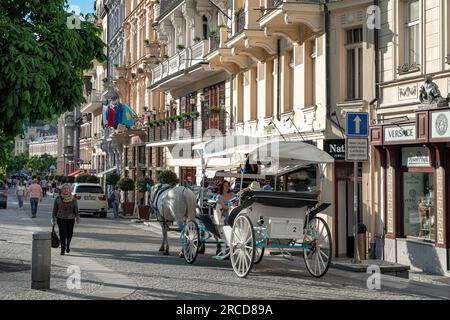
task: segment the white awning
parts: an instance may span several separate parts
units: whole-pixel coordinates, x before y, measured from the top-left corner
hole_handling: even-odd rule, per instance
[[[154,147],[171,146],[179,144],[189,144],[201,142],[201,138],[197,138],[195,139],[177,140],[170,140],[158,142],[148,143],[147,142],[146,147]]]
[[[102,177],[106,174],[117,170],[117,168],[115,167],[108,169],[102,172],[96,174],[97,177]]]

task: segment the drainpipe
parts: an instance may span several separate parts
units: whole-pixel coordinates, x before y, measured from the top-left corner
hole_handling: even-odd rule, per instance
[[[327,117],[330,121],[336,125],[335,121],[333,120],[331,116],[330,95],[331,95],[330,80],[329,75],[330,77],[330,40],[329,42],[330,34],[330,14],[329,9],[326,3],[323,3],[324,8],[325,22],[326,47],[326,113]],[[337,126],[340,127],[340,125]]]
[[[381,195],[380,192],[384,192],[384,188],[380,187],[378,195],[378,211],[379,215],[378,217],[374,214],[372,214],[372,223],[371,223],[373,230],[371,230],[373,236],[371,245],[372,247],[370,254],[370,259],[376,259],[377,245],[377,235],[381,218],[381,215],[384,215],[384,204],[381,203]],[[379,81],[380,83],[379,54],[379,31],[376,27],[374,30],[374,41],[375,59],[374,63],[375,67],[375,101],[373,105],[379,104],[380,92]],[[384,259],[384,227],[382,227],[381,242],[382,257],[378,257]],[[375,185],[375,181],[371,180],[372,186],[372,196],[374,189],[378,187]],[[372,156],[371,170],[375,170],[375,163]],[[379,0],[374,0],[372,5],[379,7]],[[384,170],[380,165],[379,173],[377,174],[382,175],[382,170]],[[373,204],[374,199],[372,197],[372,208],[374,207]],[[385,196],[382,197],[384,202]]]
[[[281,43],[280,45],[281,40],[277,38],[277,118],[279,122],[281,119],[281,47],[280,49]]]

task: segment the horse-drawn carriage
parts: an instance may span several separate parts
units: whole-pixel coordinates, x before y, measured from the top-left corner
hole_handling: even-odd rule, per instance
[[[307,270],[313,277],[322,277],[327,271],[332,259],[332,244],[330,230],[325,220],[317,215],[330,205],[320,202],[320,192],[312,191],[294,192],[262,191],[249,189],[241,193],[232,202],[228,224],[224,225],[219,204],[214,207],[204,201],[201,194],[196,219],[187,219],[181,231],[182,254],[188,264],[194,263],[201,247],[209,243],[221,243],[226,244],[214,258],[220,260],[229,258],[236,274],[240,277],[246,277],[254,264],[261,263],[266,249],[279,250],[285,255],[290,255],[291,250],[302,251]],[[275,141],[235,148],[202,155],[203,160],[219,156],[241,156],[240,164],[252,157],[254,161],[262,154],[276,155],[279,160],[275,163],[263,158],[267,163],[266,170],[260,175],[246,175],[242,169],[240,173],[220,173],[226,177],[240,177],[242,187],[244,179],[271,175],[280,176],[309,165],[316,165],[323,171],[322,165],[334,162],[333,158],[323,151],[310,144],[298,142]],[[210,221],[203,213],[205,208],[213,214]]]

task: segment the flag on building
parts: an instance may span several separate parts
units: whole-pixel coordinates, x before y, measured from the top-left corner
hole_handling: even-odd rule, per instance
[[[114,107],[114,128],[117,129],[117,126],[123,122],[123,106],[119,101]]]
[[[122,123],[126,126],[132,126],[134,125],[133,112],[131,108],[126,104],[124,104],[123,109],[123,116]]]
[[[108,110],[108,127],[110,128],[114,126],[114,107],[111,103]]]

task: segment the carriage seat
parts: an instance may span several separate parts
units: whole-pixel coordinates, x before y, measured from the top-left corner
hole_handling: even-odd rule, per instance
[[[276,207],[293,208],[307,207],[311,207],[315,206],[318,202],[317,198],[318,194],[315,192],[310,192],[306,191],[300,192],[277,192],[255,191],[251,191],[247,193],[245,202],[255,203],[259,203],[263,205]]]

